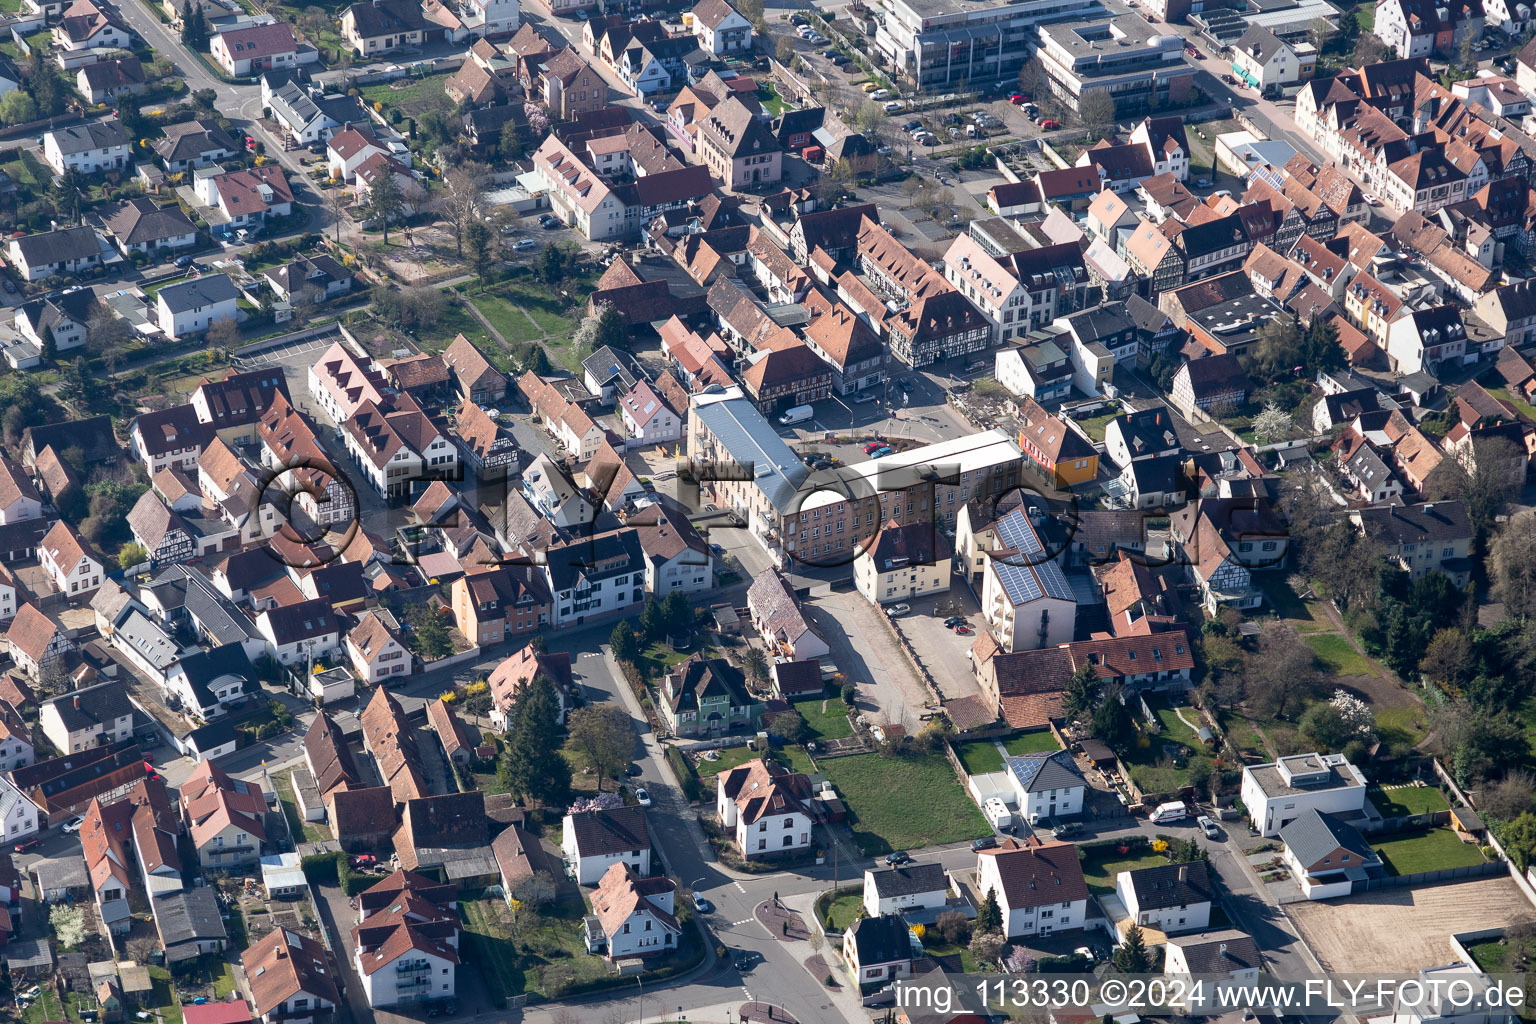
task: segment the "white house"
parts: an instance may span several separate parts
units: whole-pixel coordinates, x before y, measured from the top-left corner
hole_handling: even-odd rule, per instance
[[[603,932],[609,959],[620,959],[663,954],[676,949],[682,931],[674,912],[675,884],[666,877],[643,877],[626,863],[615,863],[605,872],[592,896],[592,909]]]
[[[99,588],[105,576],[103,563],[94,556],[85,543],[66,522],[58,521],[46,534],[37,550],[38,561],[60,592],[72,596],[88,594]]]
[[[1252,936],[1235,930],[1224,929],[1202,933],[1169,937],[1165,944],[1164,975],[1175,977],[1213,977],[1216,985],[1223,990],[1255,981],[1263,965],[1263,956]],[[1224,1005],[1237,1005],[1234,1001]]]
[[[19,790],[8,778],[0,776],[0,834],[8,841],[16,841],[36,833],[39,828],[39,810],[36,804]]]
[[[1002,552],[998,557],[987,552],[982,582],[982,612],[999,643],[1008,651],[1027,650],[1054,646],[1072,641],[1075,631],[1076,599],[1058,563],[1046,551],[1022,507],[998,519],[995,527]]]
[[[1356,882],[1382,873],[1383,866],[1379,855],[1355,828],[1334,815],[1310,808],[1280,829],[1279,836],[1284,845],[1282,856],[1295,880],[1310,901],[1350,895]]]
[[[209,53],[226,74],[235,77],[245,77],[275,68],[292,67],[298,64],[298,44],[289,25],[281,20],[271,24],[247,26],[220,33],[210,40]]]
[[[692,29],[701,49],[718,59],[732,54],[749,52],[752,48],[753,27],[751,23],[724,0],[702,0],[692,9]]]
[[[346,646],[348,657],[359,679],[369,683],[377,683],[388,677],[410,674],[413,663],[412,655],[400,640],[395,628],[385,621],[386,615],[392,623],[394,618],[385,610],[369,610],[362,615],[357,624],[346,636]]]
[[[722,827],[731,831],[743,856],[749,858],[805,850],[811,845],[814,825],[807,802],[811,795],[808,777],[761,759],[754,759],[717,775],[717,811]]]
[[[627,864],[641,877],[651,874],[651,846],[644,809],[637,806],[588,811],[566,815],[563,820],[561,846],[568,872],[580,885],[596,885],[615,864]]]
[[[594,515],[594,509],[584,494],[565,471],[545,453],[540,452],[522,474],[522,493],[539,513],[557,527],[568,529],[590,523]]]
[[[1010,757],[1006,765],[1010,781],[1018,798],[1018,811],[1028,822],[1035,823],[1046,817],[1066,817],[1082,813],[1086,781],[1069,751],[1058,751]]]
[[[1277,762],[1244,768],[1240,788],[1240,797],[1252,823],[1263,837],[1277,836],[1281,829],[1310,810],[1333,814],[1347,821],[1361,818],[1366,800],[1366,778],[1341,754],[1319,754],[1315,752],[1280,758]]]
[[[238,318],[238,301],[240,293],[226,274],[209,274],[168,285],[160,289],[156,295],[158,325],[168,338],[175,340],[206,331],[217,321]]]
[[[63,174],[68,168],[83,174],[126,169],[130,162],[131,139],[119,121],[113,120],[93,122],[46,132],[43,137],[44,159],[57,174]]]
[[[121,683],[111,682],[70,692],[45,702],[40,707],[39,724],[48,740],[61,752],[72,753],[112,744],[132,737],[135,708]]]
[[[1204,930],[1209,924],[1210,912],[1214,894],[1207,862],[1198,860],[1192,862],[1163,865],[1121,872],[1116,877],[1116,894],[1127,913],[1129,922],[1165,934]]]
[[[82,226],[60,228],[12,239],[8,248],[9,261],[26,281],[37,281],[55,275],[74,274],[100,265],[110,258],[117,258],[109,243],[92,227]]]
[[[1132,132],[1129,141],[1145,148],[1152,163],[1154,175],[1172,174],[1179,183],[1187,180],[1189,165],[1189,147],[1182,117],[1177,116],[1147,117]]]
[[[913,910],[931,910],[945,906],[948,895],[948,881],[942,865],[935,863],[914,864],[884,869],[867,869],[864,878],[863,905],[867,916],[873,917]]]
[[[1076,845],[1064,842],[1040,842],[1031,838],[1026,844],[1010,838],[995,848],[979,851],[976,874],[978,892],[984,897],[989,892],[995,895],[1003,916],[1003,934],[1009,938],[1049,934],[1083,927],[1089,896]]]
[[[553,597],[550,615],[551,626],[580,625],[591,619],[619,613],[636,614],[645,597],[645,556],[635,532],[630,530],[614,530],[547,549],[543,569],[546,585]]]
[[[843,959],[850,974],[857,982],[862,992],[888,985],[893,979],[910,974],[914,953],[911,930],[906,921],[899,913],[885,916],[861,918],[844,931],[842,945]]]
[[[60,625],[30,602],[18,607],[6,632],[7,645],[14,663],[30,678],[38,681],[53,672],[63,658],[75,649],[66,632]]]
[[[0,708],[0,773],[8,772],[35,762],[35,748],[31,738],[30,728],[20,714],[9,708]]]
[[[648,382],[641,381],[618,401],[619,411],[626,430],[626,437],[630,442],[641,445],[659,444],[679,440],[682,432],[682,418],[659,397]]]
[[[340,645],[340,623],[327,598],[318,598],[289,605],[272,607],[260,612],[256,618],[256,628],[267,642],[269,654],[281,664],[287,665],[321,658],[338,650]]]
[[[714,576],[714,555],[706,541],[680,511],[669,512],[660,504],[651,504],[631,513],[624,522],[637,536],[645,558],[645,585],[648,593],[662,597],[674,591],[692,595],[712,589]]]
[[[1247,84],[1262,91],[1269,87],[1290,84],[1300,80],[1300,64],[1296,51],[1265,27],[1256,24],[1250,26],[1232,48],[1232,67]]]
[[[373,916],[402,919],[396,926],[369,928],[367,920],[354,929],[354,962],[370,1007],[403,1005],[451,998],[456,992],[456,972],[461,960],[455,947],[435,937],[441,925],[431,918],[442,908],[432,907],[427,913],[429,920],[418,926],[412,919],[421,901],[413,898],[410,902],[411,910],[407,913],[403,903],[391,911],[382,911]]]
[[[33,300],[18,307],[14,323],[19,334],[43,349],[51,342],[58,353],[83,346],[87,339],[89,322],[98,304],[93,291],[88,288],[71,288],[59,294]],[[23,518],[33,518],[37,515],[12,517],[4,510],[0,510],[0,523],[13,522]]]

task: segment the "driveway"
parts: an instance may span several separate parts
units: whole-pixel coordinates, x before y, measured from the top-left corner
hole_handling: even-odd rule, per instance
[[[861,707],[867,711],[871,703],[892,722],[901,723],[904,717],[915,720],[917,710],[932,703],[933,699],[887,631],[888,627],[879,620],[883,614],[854,590],[828,590],[816,594],[805,606],[811,620],[828,644],[836,666],[846,679],[858,684]]]

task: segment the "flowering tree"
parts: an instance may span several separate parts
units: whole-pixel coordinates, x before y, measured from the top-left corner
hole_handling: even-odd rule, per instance
[[[622,807],[624,803],[622,796],[614,792],[604,792],[594,797],[582,798],[569,805],[567,813],[576,814],[588,811],[612,809]]]
[[[1014,946],[1010,952],[1004,963],[1010,973],[1031,973],[1035,969],[1036,961],[1025,946]]]
[[[1374,739],[1376,732],[1376,721],[1373,713],[1367,704],[1359,698],[1342,689],[1337,689],[1329,703],[1352,736],[1367,740]]]

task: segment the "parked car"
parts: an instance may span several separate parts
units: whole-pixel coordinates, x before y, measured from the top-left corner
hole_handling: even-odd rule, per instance
[[[711,901],[699,895],[695,895],[693,900],[696,912],[703,914],[712,914],[715,908]]]
[[[878,88],[869,94],[872,100],[879,101],[887,100],[891,95],[890,91],[882,88]]]
[[[905,123],[901,126],[903,131],[908,133],[916,131],[922,128],[922,121],[914,119]]]
[[[878,400],[878,396],[872,393],[865,393],[853,399],[853,404],[864,404],[876,401]],[[890,147],[882,147],[882,151],[886,152],[890,152]]]
[[[1018,106],[1022,106],[1026,101],[1024,97],[1020,94],[1014,94],[1009,99],[1011,104]]]
[[[905,614],[911,610],[910,605],[903,603],[898,603],[888,608],[886,611],[887,616],[891,618],[899,617]]]
[[[948,628],[952,628],[957,625],[965,624],[968,620],[966,616],[960,615],[948,617],[943,624]]]
[[[962,623],[951,628],[956,635],[965,636],[973,635],[973,630],[967,625]]]
[[[1382,205],[1381,200],[1373,194],[1369,193],[1362,193],[1362,198],[1368,206],[1377,207]]]
[[[876,441],[869,441],[862,447],[866,454],[870,454],[879,449],[886,446],[882,442]]]
[[[637,804],[642,807],[651,807],[652,801],[647,790],[641,788],[635,790],[635,795]]]
[[[1197,824],[1207,837],[1211,839],[1218,839],[1220,836],[1220,832],[1215,822],[1208,815],[1201,815],[1196,818]]]
[[[513,247],[515,251],[528,251],[538,247],[539,243],[535,240],[530,238],[523,238],[516,242]]]
[[[1075,823],[1071,823],[1061,822],[1054,825],[1051,830],[1054,837],[1060,838],[1072,835],[1081,831],[1081,826]]]
[[[881,87],[874,81],[867,81],[860,86],[861,90],[867,94],[872,94]]]
[[[193,262],[194,258],[189,254],[175,258],[174,265],[179,268],[188,268]]]
[[[73,834],[78,832],[83,824],[83,816],[76,816],[63,824],[62,828],[65,833]]]
[[[996,836],[987,836],[973,840],[972,847],[972,851],[979,851],[994,848],[999,844]]]
[[[632,763],[625,768],[625,775],[628,777],[638,777],[643,773],[641,768],[638,764]]]
[[[888,113],[896,112],[903,109],[904,105],[902,101],[898,100],[890,100],[883,103],[883,109]]]
[[[912,859],[911,855],[906,851],[902,850],[897,850],[887,855],[885,859],[886,864],[893,867],[911,863]]]
[[[1039,122],[1039,127],[1043,130],[1049,131],[1059,129],[1061,126],[1057,120],[1048,118]]]
[[[354,869],[373,867],[377,862],[375,855],[369,854],[357,854],[349,857],[349,866]]]
[[[39,846],[42,841],[40,838],[34,838],[22,842],[15,845],[13,849],[16,854],[20,854],[31,850]]]
[[[882,458],[888,455],[893,454],[893,450],[887,446],[883,446],[871,453],[871,459],[877,459]]]

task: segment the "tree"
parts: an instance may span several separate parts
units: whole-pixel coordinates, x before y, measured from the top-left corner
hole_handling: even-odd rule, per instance
[[[8,92],[0,102],[0,122],[10,125],[27,123],[37,119],[37,104],[29,93],[19,89]]]
[[[1298,364],[1301,357],[1302,336],[1295,318],[1284,314],[1265,323],[1258,328],[1252,363],[1259,375],[1271,379],[1283,373],[1287,373]]]
[[[476,219],[471,221],[464,233],[464,241],[468,248],[468,257],[483,290],[495,264],[495,238],[489,226],[482,220]]]
[[[591,705],[576,710],[570,715],[568,730],[572,744],[583,753],[597,777],[599,792],[605,778],[616,773],[619,767],[630,763],[635,745],[635,736],[630,718],[624,710],[614,705]]]
[[[563,806],[569,798],[571,775],[569,764],[559,752],[559,699],[552,681],[544,673],[539,673],[517,693],[506,744],[498,766],[498,776],[507,790],[525,802],[551,806]]]
[[[861,106],[854,118],[854,122],[857,128],[870,139],[878,141],[882,139],[889,122],[889,115],[878,101],[866,100]]]
[[[474,161],[469,161],[450,168],[443,177],[442,197],[438,205],[454,236],[456,244],[456,255],[462,258],[466,233],[474,223],[480,222],[480,208],[489,171],[485,165]]]
[[[974,922],[973,930],[977,933],[1000,931],[1002,927],[1002,916],[995,889],[988,889],[982,905],[979,909]]]
[[[664,638],[666,627],[665,614],[661,602],[652,598],[647,600],[639,619],[640,631],[647,641],[654,642]]]
[[[1121,945],[1115,951],[1111,961],[1115,969],[1125,974],[1144,974],[1150,970],[1150,958],[1142,928],[1134,922],[1126,931]]]
[[[123,546],[119,551],[117,558],[120,568],[126,571],[148,560],[148,553],[141,543],[135,541]]]
[[[511,895],[522,904],[534,908],[540,908],[554,901],[558,892],[556,881],[549,872],[540,871],[526,877],[512,888]]]
[[[972,927],[971,920],[957,910],[946,910],[938,915],[934,924],[934,929],[947,945],[963,945],[968,943]]]
[[[1114,128],[1117,118],[1116,101],[1107,89],[1093,89],[1083,93],[1079,99],[1077,115],[1085,130],[1089,135],[1097,139],[1107,136]]]
[[[49,922],[61,947],[71,951],[79,946],[88,938],[83,909],[69,905],[55,905],[50,913]]]
[[[232,348],[238,346],[242,340],[242,335],[238,323],[234,317],[225,317],[214,321],[208,328],[206,339],[209,345],[218,348]]]
[[[1340,749],[1356,735],[1350,726],[1329,702],[1319,702],[1309,707],[1301,717],[1299,724],[1300,731],[1312,741],[1318,749],[1331,751]]]
[[[680,635],[691,632],[694,618],[692,606],[682,591],[672,591],[662,602],[662,609],[668,632],[674,635]]]
[[[808,736],[808,727],[806,721],[797,710],[790,709],[773,714],[767,730],[771,735],[790,745],[802,743]]]
[[[1135,726],[1127,709],[1116,691],[1108,694],[1092,715],[1091,732],[1117,753],[1125,751],[1134,739],[1136,733]]]
[[[1067,681],[1063,695],[1062,708],[1064,716],[1070,721],[1080,721],[1090,716],[1098,705],[1101,688],[1101,682],[1095,666],[1088,661],[1084,661]]]
[[[1492,539],[1487,560],[1494,599],[1503,602],[1507,615],[1518,620],[1531,619],[1536,613],[1536,511],[1523,511],[1510,518]]]
[[[1256,436],[1266,443],[1273,443],[1283,440],[1292,427],[1292,415],[1273,403],[1269,403],[1255,418],[1252,423],[1252,428]]]
[[[599,303],[594,310],[584,318],[573,336],[573,344],[578,352],[584,357],[605,346],[621,349],[627,348],[629,333],[624,315],[609,303]]]
[[[387,245],[389,224],[402,213],[405,200],[395,176],[387,167],[384,172],[376,175],[368,190],[368,207],[370,216],[382,222],[383,240]]]
[[[1293,628],[1282,622],[1271,622],[1262,627],[1259,639],[1258,655],[1249,661],[1249,699],[1255,710],[1266,717],[1288,719],[1299,713],[1302,706],[1317,690],[1316,655],[1301,639]]]
[[[94,401],[100,391],[98,378],[91,374],[84,356],[77,356],[74,360],[61,364],[60,394],[72,403],[81,406],[87,406]]]
[[[539,269],[541,277],[547,285],[554,286],[563,281],[567,271],[568,263],[564,253],[559,245],[550,242],[544,248],[540,257]]]
[[[1536,852],[1536,815],[1527,810],[1505,826],[1500,835],[1501,842],[1516,867],[1523,872]]]
[[[639,641],[628,622],[622,620],[615,625],[609,639],[610,647],[614,658],[621,662],[635,662],[641,653]]]
[[[1483,790],[1481,808],[1484,815],[1492,819],[1508,821],[1530,811],[1536,796],[1536,785],[1530,772],[1523,769],[1513,769],[1501,779],[1486,786]]]
[[[516,159],[523,154],[523,143],[518,127],[514,120],[509,119],[502,127],[498,141],[498,153],[502,161],[506,162]]]
[[[431,604],[422,604],[415,607],[408,618],[411,628],[410,645],[413,651],[425,660],[437,660],[452,652],[452,640],[444,623],[442,612]]]
[[[1308,29],[1309,40],[1319,53],[1323,53],[1339,32],[1325,19],[1321,17],[1313,20]]]
[[[1362,32],[1356,37],[1354,50],[1352,56],[1355,67],[1363,67],[1367,65],[1382,62],[1389,54],[1386,44],[1377,36],[1373,33]]]
[[[105,303],[99,303],[93,308],[87,324],[87,349],[104,360],[110,374],[114,372],[121,353],[134,339],[132,328]]]
[[[743,656],[743,670],[749,680],[760,681],[767,676],[767,663],[766,656],[761,648],[749,645]]]
[[[1006,938],[998,931],[983,931],[978,929],[973,935],[969,947],[970,951],[979,968],[988,969],[996,964],[1006,943]]]
[[[783,34],[777,41],[775,51],[776,58],[780,64],[788,65],[795,55],[795,45],[793,37]]]
[[[63,174],[57,175],[49,189],[48,196],[49,202],[58,217],[66,220],[72,225],[79,221],[84,184],[82,176],[74,167],[68,167]]]

